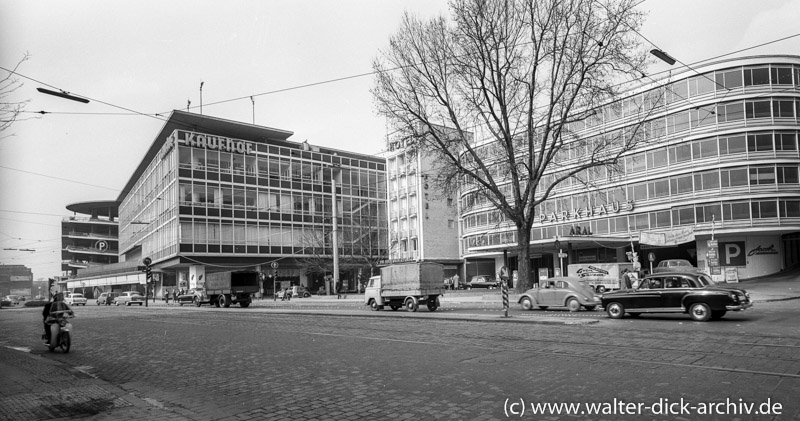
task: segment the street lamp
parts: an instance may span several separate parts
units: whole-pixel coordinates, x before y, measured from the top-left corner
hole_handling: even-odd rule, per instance
[[[42,88],[37,88],[37,92],[38,91],[42,93],[59,97],[79,102],[84,103],[89,103],[90,101],[86,99],[71,95],[67,92],[63,91],[59,92],[46,89]]]
[[[339,277],[339,265],[338,242],[338,227],[337,212],[338,208],[337,203],[336,180],[336,175],[340,173],[340,164],[333,164],[331,168],[332,206],[332,236],[333,258],[333,288],[328,288],[328,294],[332,295],[331,289],[334,289],[338,283]]]
[[[653,49],[649,52],[656,57],[670,65],[674,65],[676,61],[676,60],[661,50],[657,49]]]

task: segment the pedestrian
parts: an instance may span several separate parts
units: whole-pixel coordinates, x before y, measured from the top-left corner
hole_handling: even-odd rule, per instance
[[[459,288],[459,278],[458,274],[457,274],[453,276],[453,288],[454,290],[458,290]]]
[[[279,297],[280,295],[281,301],[285,301],[286,297],[286,291],[281,287],[278,292]]]
[[[169,304],[170,298],[170,291],[168,290],[165,291],[165,296],[166,304]]]
[[[630,271],[628,269],[624,269],[622,277],[623,284],[623,288],[626,289],[632,289],[632,279]]]
[[[285,294],[287,298],[287,301],[290,301],[292,297],[293,293],[293,291],[291,287],[287,287],[286,293]]]
[[[337,280],[335,285],[335,289],[337,293],[337,299],[339,299],[341,298],[341,294],[342,282],[339,280]]]

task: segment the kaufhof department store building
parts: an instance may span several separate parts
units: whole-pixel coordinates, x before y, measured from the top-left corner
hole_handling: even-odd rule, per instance
[[[170,116],[119,196],[119,239],[120,263],[106,269],[136,275],[133,282],[143,282],[143,276],[134,269],[146,257],[150,257],[157,280],[156,297],[166,290],[189,288],[191,276],[224,271],[256,271],[272,275],[271,263],[279,263],[278,280],[317,289],[323,285],[324,273],[313,273],[308,270],[307,259],[330,256],[333,207],[337,206],[340,247],[348,256],[385,254],[388,246],[386,211],[386,159],[288,141],[291,132],[175,110]],[[112,277],[97,272],[78,275],[99,285]],[[264,283],[264,289],[272,289],[272,280]],[[360,241],[371,235],[375,241]],[[332,176],[336,186],[335,195],[332,189]],[[356,284],[352,276],[345,281]]]
[[[650,269],[650,256],[654,265],[665,259],[686,259],[724,281],[774,274],[800,262],[800,188],[798,138],[800,127],[800,56],[779,55],[741,58],[711,63],[672,76],[633,93],[621,102],[605,107],[593,120],[572,128],[581,139],[628,130],[642,118],[641,105],[656,97],[655,111],[647,118],[643,134],[648,144],[624,157],[624,176],[612,177],[603,171],[587,175],[595,187],[577,183],[561,186],[537,212],[540,218],[531,231],[533,250],[531,275],[537,283],[540,276],[552,276],[562,268],[554,240],[559,239],[565,271],[569,263],[607,263],[628,261],[624,253],[634,247],[644,270]],[[503,263],[502,251],[517,242],[513,227],[498,231],[499,214],[487,204],[477,203],[467,190],[461,196],[462,206],[470,210],[462,214],[462,258],[480,271],[495,273]],[[708,247],[713,235],[717,251]],[[510,269],[516,269],[516,260],[512,257]],[[582,159],[577,153],[568,159]]]

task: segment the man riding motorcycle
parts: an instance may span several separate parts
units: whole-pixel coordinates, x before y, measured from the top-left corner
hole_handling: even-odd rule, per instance
[[[64,299],[63,293],[56,293],[53,298],[53,302],[48,302],[45,306],[42,313],[45,333],[46,344],[50,345],[51,337],[58,332],[58,320],[68,314],[74,317],[74,313]]]

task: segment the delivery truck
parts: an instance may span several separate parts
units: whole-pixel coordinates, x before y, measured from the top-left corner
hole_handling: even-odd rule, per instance
[[[193,301],[198,308],[201,304],[211,304],[217,307],[223,307],[227,308],[234,304],[239,304],[242,308],[246,308],[251,304],[253,294],[259,292],[260,282],[260,273],[253,271],[238,271],[236,272],[226,272],[206,273],[204,282],[198,282],[197,286],[194,290],[194,296]]]
[[[569,276],[579,278],[584,281],[589,285],[598,293],[602,293],[608,290],[615,290],[621,288],[621,282],[623,275],[627,272],[631,273],[631,276],[637,276],[632,263],[580,263],[578,264],[569,264],[567,268]]]
[[[408,311],[416,312],[420,305],[425,305],[431,311],[435,311],[440,305],[438,297],[444,293],[443,286],[444,272],[442,264],[430,262],[415,262],[387,266],[382,268],[380,275],[371,277],[365,290],[364,304],[369,305],[373,311],[381,310],[388,305],[393,311],[403,307]]]

